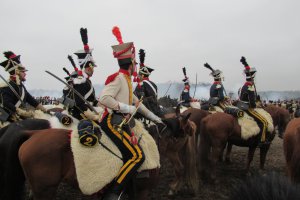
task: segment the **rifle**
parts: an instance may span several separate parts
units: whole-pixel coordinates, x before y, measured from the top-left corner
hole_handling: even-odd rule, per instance
[[[76,90],[73,88],[74,87],[70,85],[64,81],[54,74],[46,70],[45,72],[49,74],[64,84],[72,91],[77,95],[78,95],[79,98],[84,101],[91,110],[97,114],[99,114],[89,102]]]

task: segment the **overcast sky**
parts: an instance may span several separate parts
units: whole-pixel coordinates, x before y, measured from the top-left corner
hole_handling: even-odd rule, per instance
[[[122,33],[124,43],[134,41],[137,50],[143,48],[146,52],[145,64],[155,69],[151,76],[152,80],[156,82],[181,81],[183,77],[181,68],[185,66],[191,82],[195,82],[195,74],[198,73],[198,81],[209,82],[213,80],[209,75],[210,71],[202,66],[206,61],[214,68],[223,71],[225,78],[224,84],[227,90],[235,90],[243,84],[245,78],[242,72],[243,67],[239,60],[241,56],[245,56],[249,64],[257,69],[257,90],[299,90],[300,46],[300,28],[299,24],[300,14],[300,0],[180,0],[52,0],[26,0],[18,1],[12,0],[6,1],[0,0],[0,22],[1,26],[0,37],[0,52],[11,50],[21,55],[21,61],[28,69],[26,85],[28,89],[60,89],[64,86],[43,71],[48,70],[64,78],[63,67],[73,70],[66,56],[75,52],[83,47],[79,32],[80,26],[88,29],[90,47],[94,48],[93,55],[98,65],[92,80],[94,84],[103,84],[107,76],[115,72],[119,69],[115,58],[113,58],[111,45],[118,44],[111,31],[113,26],[118,25]],[[0,73],[7,78],[7,73],[1,68]],[[6,59],[0,54],[0,62]]]

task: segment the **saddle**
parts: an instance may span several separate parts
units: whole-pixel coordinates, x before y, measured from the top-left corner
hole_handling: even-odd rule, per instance
[[[257,123],[254,119],[254,118],[249,115],[245,112],[243,112],[243,116],[242,117],[238,117],[238,122],[241,127],[241,138],[245,140],[246,140],[260,133],[260,129]],[[268,121],[268,126],[267,131],[271,133],[272,133],[274,129],[273,122],[271,115],[263,109],[261,108],[255,108],[254,110],[260,114],[262,116]],[[214,107],[216,111],[212,113],[220,112],[224,112],[220,107],[216,106]],[[232,106],[231,106],[228,108],[235,109],[239,109],[239,108]]]

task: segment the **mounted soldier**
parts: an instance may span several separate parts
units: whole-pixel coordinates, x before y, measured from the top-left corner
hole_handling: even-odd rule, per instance
[[[266,143],[266,134],[268,125],[268,121],[259,113],[255,111],[257,98],[257,93],[254,80],[256,73],[256,69],[252,67],[249,66],[247,62],[245,57],[242,57],[240,61],[243,64],[245,68],[244,72],[246,76],[246,81],[243,86],[240,92],[240,100],[237,105],[239,108],[243,110],[252,117],[254,118],[254,119],[257,123],[260,129],[261,139],[261,144]]]
[[[41,111],[46,112],[46,108],[44,108],[42,104],[37,101],[27,90],[24,84],[22,83],[26,81],[26,71],[28,71],[21,63],[20,59],[20,55],[15,55],[12,51],[4,52],[4,56],[8,59],[0,64],[10,75],[9,80],[5,86],[1,87],[0,91],[1,97],[0,96],[1,106],[1,118],[2,123],[6,121],[12,122],[17,121],[21,118],[29,118],[33,117],[33,111],[26,111],[25,105],[23,103],[27,103],[36,109],[43,110]]]
[[[158,104],[157,97],[157,87],[155,83],[149,79],[149,77],[151,73],[155,69],[149,67],[144,64],[145,56],[145,51],[141,48],[139,52],[140,63],[140,67],[137,80],[137,85],[135,89],[134,94],[140,99],[143,95],[143,104],[151,111],[156,115],[161,117],[161,113],[160,108]]]
[[[181,104],[186,107],[192,107],[199,108],[200,108],[200,105],[199,106],[199,107],[198,106],[194,106],[193,102],[197,102],[199,104],[195,104],[197,105],[200,104],[199,101],[198,100],[191,97],[190,94],[190,89],[189,78],[187,76],[186,72],[186,68],[184,67],[181,69],[183,70],[184,78],[182,81],[184,82],[184,88],[181,94],[180,99]]]
[[[209,69],[211,70],[211,71],[210,75],[213,76],[214,80],[214,83],[211,85],[210,90],[210,98],[208,102],[210,105],[211,106],[218,106],[222,109],[224,110],[226,106],[226,99],[225,90],[223,85],[222,82],[224,79],[222,72],[218,69],[214,69],[207,63],[205,63],[204,66]]]
[[[88,41],[87,28],[81,28],[80,31],[82,41],[84,45],[84,49],[73,53],[78,56],[78,61],[80,68],[80,70],[77,69],[74,62],[69,56],[69,58],[75,70],[76,71],[69,75],[70,78],[68,79],[73,85],[74,90],[76,90],[80,95],[84,97],[84,99],[80,98],[74,91],[70,91],[66,88],[65,93],[68,93],[67,97],[74,100],[74,106],[67,109],[71,115],[79,120],[87,118],[94,121],[98,121],[101,116],[91,111],[89,107],[85,101],[89,102],[93,106],[97,106],[98,101],[97,101],[94,88],[90,79],[92,76],[94,71],[94,67],[97,67],[94,60],[92,56],[92,49],[89,48]]]
[[[105,195],[104,200],[115,200],[119,198],[119,196],[130,180],[144,161],[145,157],[142,150],[129,126],[130,122],[130,116],[135,114],[136,110],[149,119],[157,123],[161,123],[161,119],[146,108],[133,93],[131,77],[134,72],[136,64],[135,57],[135,48],[133,42],[123,43],[121,33],[118,27],[114,27],[112,31],[120,44],[112,46],[114,57],[118,59],[118,63],[120,68],[119,71],[109,76],[106,81],[98,102],[105,108],[105,110],[100,125],[102,129],[115,144],[122,154],[124,164],[115,178],[111,189],[107,195]]]

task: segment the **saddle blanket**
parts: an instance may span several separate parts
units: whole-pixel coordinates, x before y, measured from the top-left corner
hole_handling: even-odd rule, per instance
[[[35,118],[44,119],[49,120],[52,128],[60,128],[70,130],[72,130],[71,139],[71,149],[73,153],[74,160],[77,178],[79,186],[83,194],[91,195],[99,191],[116,177],[120,169],[123,165],[123,161],[103,147],[102,145],[98,144],[93,147],[86,147],[79,142],[79,137],[77,127],[79,121],[72,117],[73,123],[69,126],[65,126],[59,122],[59,120],[55,117],[50,117],[42,112],[37,110],[35,113]],[[135,127],[132,129],[137,137],[140,141],[139,143],[145,155],[145,161],[138,170],[138,172],[146,170],[155,169],[160,167],[160,158],[158,148],[153,138],[145,129],[143,125],[139,120],[135,120]],[[120,157],[123,156],[117,147],[103,131],[100,141],[113,152]],[[62,113],[67,114],[64,110]]]
[[[254,119],[254,118],[249,115],[245,112],[244,111],[244,116],[239,118],[238,117],[238,122],[241,127],[241,135],[242,139],[246,140],[254,136],[259,134],[260,130],[260,129],[257,123]],[[273,122],[271,115],[268,112],[261,108],[255,108],[254,110],[259,113],[262,117],[267,120],[268,124],[267,130],[269,133],[273,133],[274,129]],[[214,105],[215,111],[211,113],[221,112],[225,112],[219,107]],[[232,107],[237,108],[237,107],[232,106]]]
[[[77,177],[80,189],[85,194],[90,195],[99,191],[106,185],[112,181],[117,175],[120,169],[123,165],[123,161],[104,148],[103,146],[99,144],[93,147],[86,147],[79,143],[79,137],[76,130],[72,132],[71,141],[71,146],[73,154]],[[160,159],[157,145],[151,135],[144,129],[143,125],[139,120],[135,120],[136,125],[132,129],[137,137],[140,138],[140,144],[142,148],[145,155],[145,161],[137,171],[140,172],[145,170],[154,169],[160,167]],[[121,153],[118,149],[106,134],[102,132],[101,142],[113,152],[120,157],[122,157]]]

